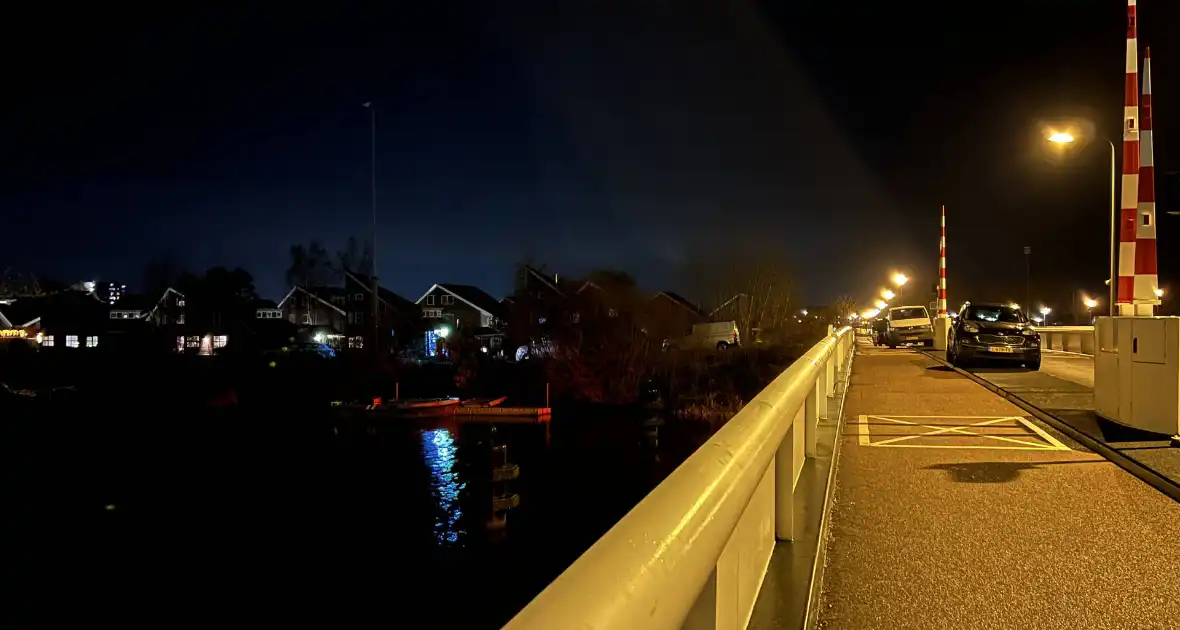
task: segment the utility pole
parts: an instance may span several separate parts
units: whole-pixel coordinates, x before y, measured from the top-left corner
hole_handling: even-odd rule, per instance
[[[1027,313],[1031,307],[1029,302],[1030,296],[1030,270],[1031,266],[1030,262],[1031,254],[1031,246],[1025,246],[1024,251],[1026,266],[1026,287],[1023,308]]]
[[[372,215],[371,238],[371,269],[372,315],[374,335],[373,340],[373,349],[376,361],[380,362],[379,285],[376,256],[377,252],[377,199],[376,176],[376,109],[371,101],[361,105],[370,110],[371,118],[371,193]]]

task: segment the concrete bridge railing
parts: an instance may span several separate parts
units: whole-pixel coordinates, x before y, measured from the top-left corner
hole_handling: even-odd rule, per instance
[[[828,414],[828,398],[836,393],[836,381],[853,356],[854,336],[847,326],[826,337],[784,371],[508,623],[504,630],[616,629],[672,630],[682,628],[691,612],[694,622],[703,617],[708,628],[741,630],[747,626],[777,538],[790,541],[794,536],[793,496],[806,457],[815,457],[818,419]],[[703,614],[698,606],[698,600],[709,604]]]
[[[1096,345],[1095,326],[1037,326],[1036,330],[1040,333],[1042,349],[1059,350],[1090,355],[1094,355]]]

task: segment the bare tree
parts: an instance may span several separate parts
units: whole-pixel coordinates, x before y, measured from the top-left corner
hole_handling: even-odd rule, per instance
[[[832,306],[834,316],[844,320],[850,315],[856,312],[857,308],[857,302],[846,294],[842,294],[833,301]]]
[[[761,248],[737,248],[729,251],[703,250],[692,257],[688,271],[690,283],[714,320],[734,320],[744,338],[749,339],[753,329],[772,330],[782,327],[791,317],[794,284],[786,265],[772,255],[765,254]]]
[[[372,241],[366,240],[359,240],[354,236],[350,236],[347,240],[344,248],[337,251],[334,269],[338,277],[342,277],[344,270],[367,274],[371,273],[373,257]]]
[[[307,287],[321,286],[331,281],[334,275],[331,259],[326,249],[318,241],[313,239],[306,244],[296,244],[291,246],[289,266],[286,272],[287,283]]]

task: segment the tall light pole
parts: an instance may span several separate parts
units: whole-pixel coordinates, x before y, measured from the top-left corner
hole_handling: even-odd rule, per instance
[[[379,285],[376,256],[377,248],[377,199],[376,176],[376,109],[371,101],[361,105],[370,110],[371,126],[371,200],[372,208],[371,243],[371,269],[372,315],[374,335],[373,340],[374,355],[380,357],[379,294]]]
[[[1108,306],[1111,316],[1115,315],[1114,308],[1116,301],[1117,275],[1116,256],[1117,221],[1119,211],[1116,192],[1117,174],[1117,158],[1115,144],[1108,138],[1104,138],[1109,145],[1110,153],[1110,226],[1109,253],[1109,301]],[[1065,132],[1053,132],[1046,138],[1053,143],[1064,145],[1073,144],[1076,139],[1072,134]]]
[[[893,283],[898,287],[898,293],[899,295],[898,300],[904,304],[904,286],[908,281],[909,278],[904,274],[899,272],[893,275],[892,278]]]

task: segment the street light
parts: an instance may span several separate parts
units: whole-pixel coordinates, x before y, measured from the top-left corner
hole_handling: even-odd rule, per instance
[[[881,300],[877,300],[874,304],[874,306],[878,309],[883,309],[887,307],[888,305],[885,301]]]
[[[1083,297],[1083,303],[1088,310],[1088,317],[1093,324],[1093,317],[1092,310],[1098,305],[1098,301],[1092,298],[1087,297]]]
[[[893,282],[900,287],[905,285],[908,281],[908,277],[902,273],[895,273],[892,278]]]
[[[1154,288],[1154,293],[1157,298],[1162,298],[1162,297],[1164,293],[1163,289],[1157,288],[1155,290]]]
[[[895,296],[894,292],[889,289],[883,289],[881,296],[886,300],[892,300]]]
[[[1111,209],[1109,255],[1109,302],[1110,315],[1113,316],[1116,302],[1116,285],[1114,281],[1116,277],[1116,236],[1118,209],[1116,198],[1117,157],[1114,143],[1108,138],[1104,138],[1108,143],[1110,151],[1110,203]],[[1074,135],[1068,132],[1058,131],[1049,131],[1046,138],[1049,142],[1063,146],[1075,143],[1076,139]],[[1092,127],[1092,123],[1088,123],[1085,127]]]
[[[1051,311],[1051,308],[1043,305],[1039,310],[1043,317],[1044,322],[1048,325],[1048,316]]]

